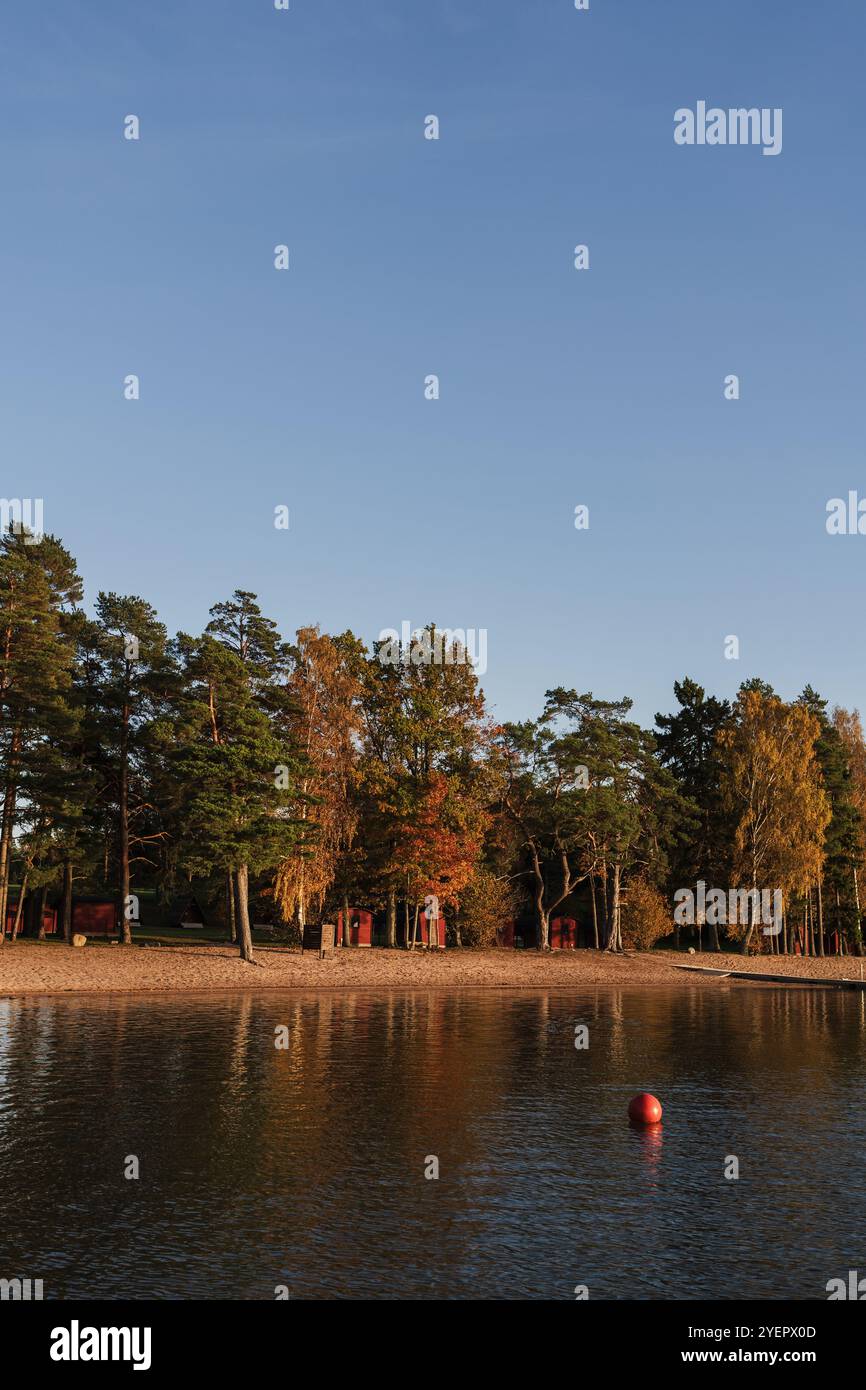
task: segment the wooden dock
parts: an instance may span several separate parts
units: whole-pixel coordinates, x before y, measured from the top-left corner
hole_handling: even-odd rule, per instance
[[[827,987],[857,990],[866,990],[866,981],[841,978],[808,978],[789,975],[727,970],[706,967],[685,965],[677,965],[673,968],[734,980],[802,986],[809,987]]]

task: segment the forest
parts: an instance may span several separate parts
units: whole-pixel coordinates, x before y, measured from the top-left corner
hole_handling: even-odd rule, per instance
[[[253,923],[264,923],[274,938],[295,943],[306,925],[360,905],[382,916],[385,944],[414,943],[425,898],[435,893],[447,919],[449,946],[494,946],[503,922],[523,923],[534,947],[549,950],[551,921],[565,912],[581,923],[585,945],[602,951],[643,950],[661,942],[683,949],[862,954],[860,887],[866,855],[866,745],[858,712],[830,705],[810,685],[790,704],[758,677],[743,682],[733,702],[714,697],[689,677],[674,683],[673,708],[646,730],[630,718],[632,702],[551,686],[541,708],[523,722],[496,722],[467,655],[456,647],[436,659],[384,660],[348,630],[333,636],[307,625],[285,640],[249,591],[239,590],[213,605],[203,633],[171,635],[143,597],[100,592],[89,616],[76,563],[60,540],[12,526],[0,541],[0,761],[3,797],[0,836],[0,940],[20,934],[31,903],[40,936],[43,905],[54,902],[68,942],[75,894],[104,894],[116,901],[120,942],[133,943],[141,900],[163,905],[192,890],[210,909],[244,960],[253,960]],[[750,909],[746,922],[676,924],[673,895],[697,886],[782,891],[782,929],[768,936]],[[422,650],[444,654],[440,630],[429,624]]]

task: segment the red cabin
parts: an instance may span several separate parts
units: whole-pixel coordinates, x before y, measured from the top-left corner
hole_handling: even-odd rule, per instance
[[[349,919],[349,940],[351,947],[372,947],[373,914],[369,911],[350,908],[348,913]],[[343,913],[337,913],[338,944],[342,944],[344,928]]]
[[[421,912],[419,922],[419,931],[421,944],[427,946],[431,944],[429,937],[427,913]],[[444,949],[446,944],[446,925],[444,915],[440,913],[437,924],[438,928],[438,944],[439,948]],[[432,942],[434,950],[436,948],[437,942],[435,935]]]
[[[576,948],[577,940],[577,925],[576,920],[568,917],[556,917],[550,921],[549,944],[551,950],[567,949],[572,950]]]
[[[57,909],[46,906],[43,911],[43,931],[46,936],[57,934],[58,922]],[[6,934],[10,937],[13,930],[17,908],[17,902],[7,904],[6,921]],[[27,917],[27,908],[25,900],[25,908],[22,914],[22,919],[19,929],[19,937],[23,935],[25,925]]]
[[[117,907],[112,899],[74,899],[72,913],[72,931],[91,937],[96,936],[114,936],[117,932]]]

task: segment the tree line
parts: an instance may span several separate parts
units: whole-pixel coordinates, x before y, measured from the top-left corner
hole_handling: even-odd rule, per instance
[[[602,951],[647,946],[668,935],[714,949],[735,943],[741,949],[862,952],[860,888],[866,856],[866,745],[858,713],[829,706],[809,685],[794,702],[785,702],[761,679],[745,681],[733,702],[715,698],[690,678],[674,684],[676,707],[645,730],[630,717],[632,702],[554,687],[535,718],[502,724],[492,717],[467,654],[430,625],[404,661],[384,660],[349,631],[333,636],[307,625],[286,641],[247,590],[215,604],[201,635],[169,634],[151,605],[141,597],[100,592],[89,616],[74,558],[58,539],[11,528],[0,540],[0,935],[17,934],[27,902],[56,901],[65,938],[71,935],[73,893],[109,893],[118,904],[122,941],[132,942],[137,894],[146,889],[165,902],[191,884],[206,885],[244,959],[252,960],[251,902],[291,939],[321,917],[362,904],[383,915],[387,945],[417,941],[419,915],[430,893],[443,905],[455,945],[490,945],[504,921],[532,921],[535,944],[546,950],[557,914],[579,918],[586,943]],[[671,903],[676,888],[696,884],[783,889],[782,932],[766,940],[751,910],[746,923],[676,925]]]

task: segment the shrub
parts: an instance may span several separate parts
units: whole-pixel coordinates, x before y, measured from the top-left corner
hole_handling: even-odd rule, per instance
[[[666,900],[656,887],[642,879],[635,879],[628,886],[621,908],[622,939],[625,949],[648,950],[659,940],[672,931],[672,911]]]
[[[473,947],[490,947],[496,944],[496,930],[504,922],[515,918],[520,909],[521,894],[513,883],[484,867],[479,867],[466,887],[460,894],[460,931],[463,945]]]

